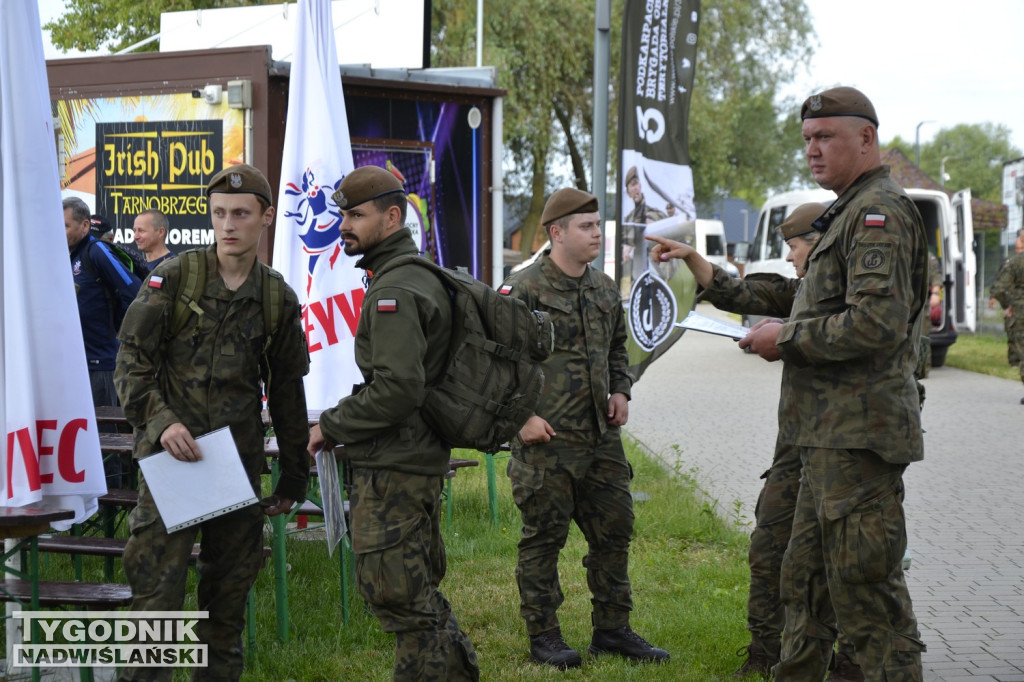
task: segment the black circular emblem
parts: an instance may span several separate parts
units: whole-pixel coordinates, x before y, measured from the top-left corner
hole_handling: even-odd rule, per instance
[[[884,263],[884,256],[881,250],[877,249],[870,249],[864,253],[862,260],[862,264],[866,269],[873,270],[880,268]]]
[[[677,312],[677,304],[673,293],[665,281],[656,276],[652,270],[646,270],[634,283],[631,291],[628,321],[633,338],[643,350],[649,352],[666,340],[673,330]]]

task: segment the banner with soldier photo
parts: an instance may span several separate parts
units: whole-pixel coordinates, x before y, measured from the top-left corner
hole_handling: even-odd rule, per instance
[[[623,17],[622,68],[620,94],[619,157],[617,276],[626,305],[631,367],[637,377],[683,333],[675,326],[692,308],[696,285],[688,269],[675,261],[652,265],[645,234],[657,234],[682,241],[694,228],[695,211],[692,175],[688,150],[688,123],[690,96],[693,84],[700,10],[700,0],[626,0]]]

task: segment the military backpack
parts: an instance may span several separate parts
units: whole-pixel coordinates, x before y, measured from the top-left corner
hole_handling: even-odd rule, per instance
[[[204,312],[197,302],[205,288],[208,269],[208,254],[206,249],[201,248],[183,252],[179,255],[180,277],[177,290],[173,296],[174,304],[169,332],[169,336],[175,336],[183,329],[191,312],[196,313],[197,317],[192,336],[199,336]],[[264,354],[280,326],[284,302],[285,287],[282,276],[277,272],[269,268],[262,268],[262,299],[264,328],[266,335],[264,346]]]
[[[464,271],[443,268],[418,255],[410,254],[393,259],[373,274],[376,281],[385,273],[407,264],[428,268],[441,280],[448,292],[452,302],[452,329],[447,366],[441,378],[429,386],[422,410],[428,424],[451,446],[495,453],[514,436],[534,412],[540,399],[544,378],[538,362],[547,358],[553,350],[553,327],[547,312],[531,311],[523,301],[502,295]]]

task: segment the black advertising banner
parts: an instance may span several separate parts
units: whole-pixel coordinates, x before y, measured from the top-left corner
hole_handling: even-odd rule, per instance
[[[651,265],[645,234],[658,234],[680,240],[686,231],[692,231],[696,214],[688,146],[688,123],[690,96],[693,84],[700,10],[700,0],[626,0],[623,18],[622,69],[620,89],[618,191],[618,278],[623,295],[628,294],[627,322],[630,336],[630,363],[637,376],[683,332],[675,326],[692,308],[696,285],[688,269],[678,261]]]
[[[205,187],[208,182],[223,166],[223,120],[173,120],[157,121],[96,123],[96,212],[105,217],[116,230],[119,242],[131,243],[135,216],[146,210],[157,209],[166,215],[170,224],[166,243],[171,250],[178,251],[211,244],[214,240],[208,214]]]

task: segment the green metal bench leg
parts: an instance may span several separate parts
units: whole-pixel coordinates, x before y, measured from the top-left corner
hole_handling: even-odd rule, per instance
[[[451,527],[451,522],[453,511],[452,478],[446,478],[445,483],[446,509],[446,520],[445,524],[446,530],[450,531]]]
[[[254,593],[255,593],[255,586],[250,589],[247,601],[247,616],[246,625],[248,640],[247,655],[252,657],[256,644],[255,619],[256,613]]]
[[[498,509],[497,500],[496,481],[494,457],[493,453],[485,453],[486,472],[488,489],[488,497],[491,521],[492,526],[498,525]]]
[[[347,538],[343,538],[340,543],[339,552],[341,601],[342,622],[347,627],[350,617],[349,594],[349,561],[348,557],[351,551]]]
[[[286,527],[286,515],[279,514],[269,518],[273,531],[273,557],[276,613],[278,638],[281,643],[287,643],[289,639],[289,613],[287,587]]]

